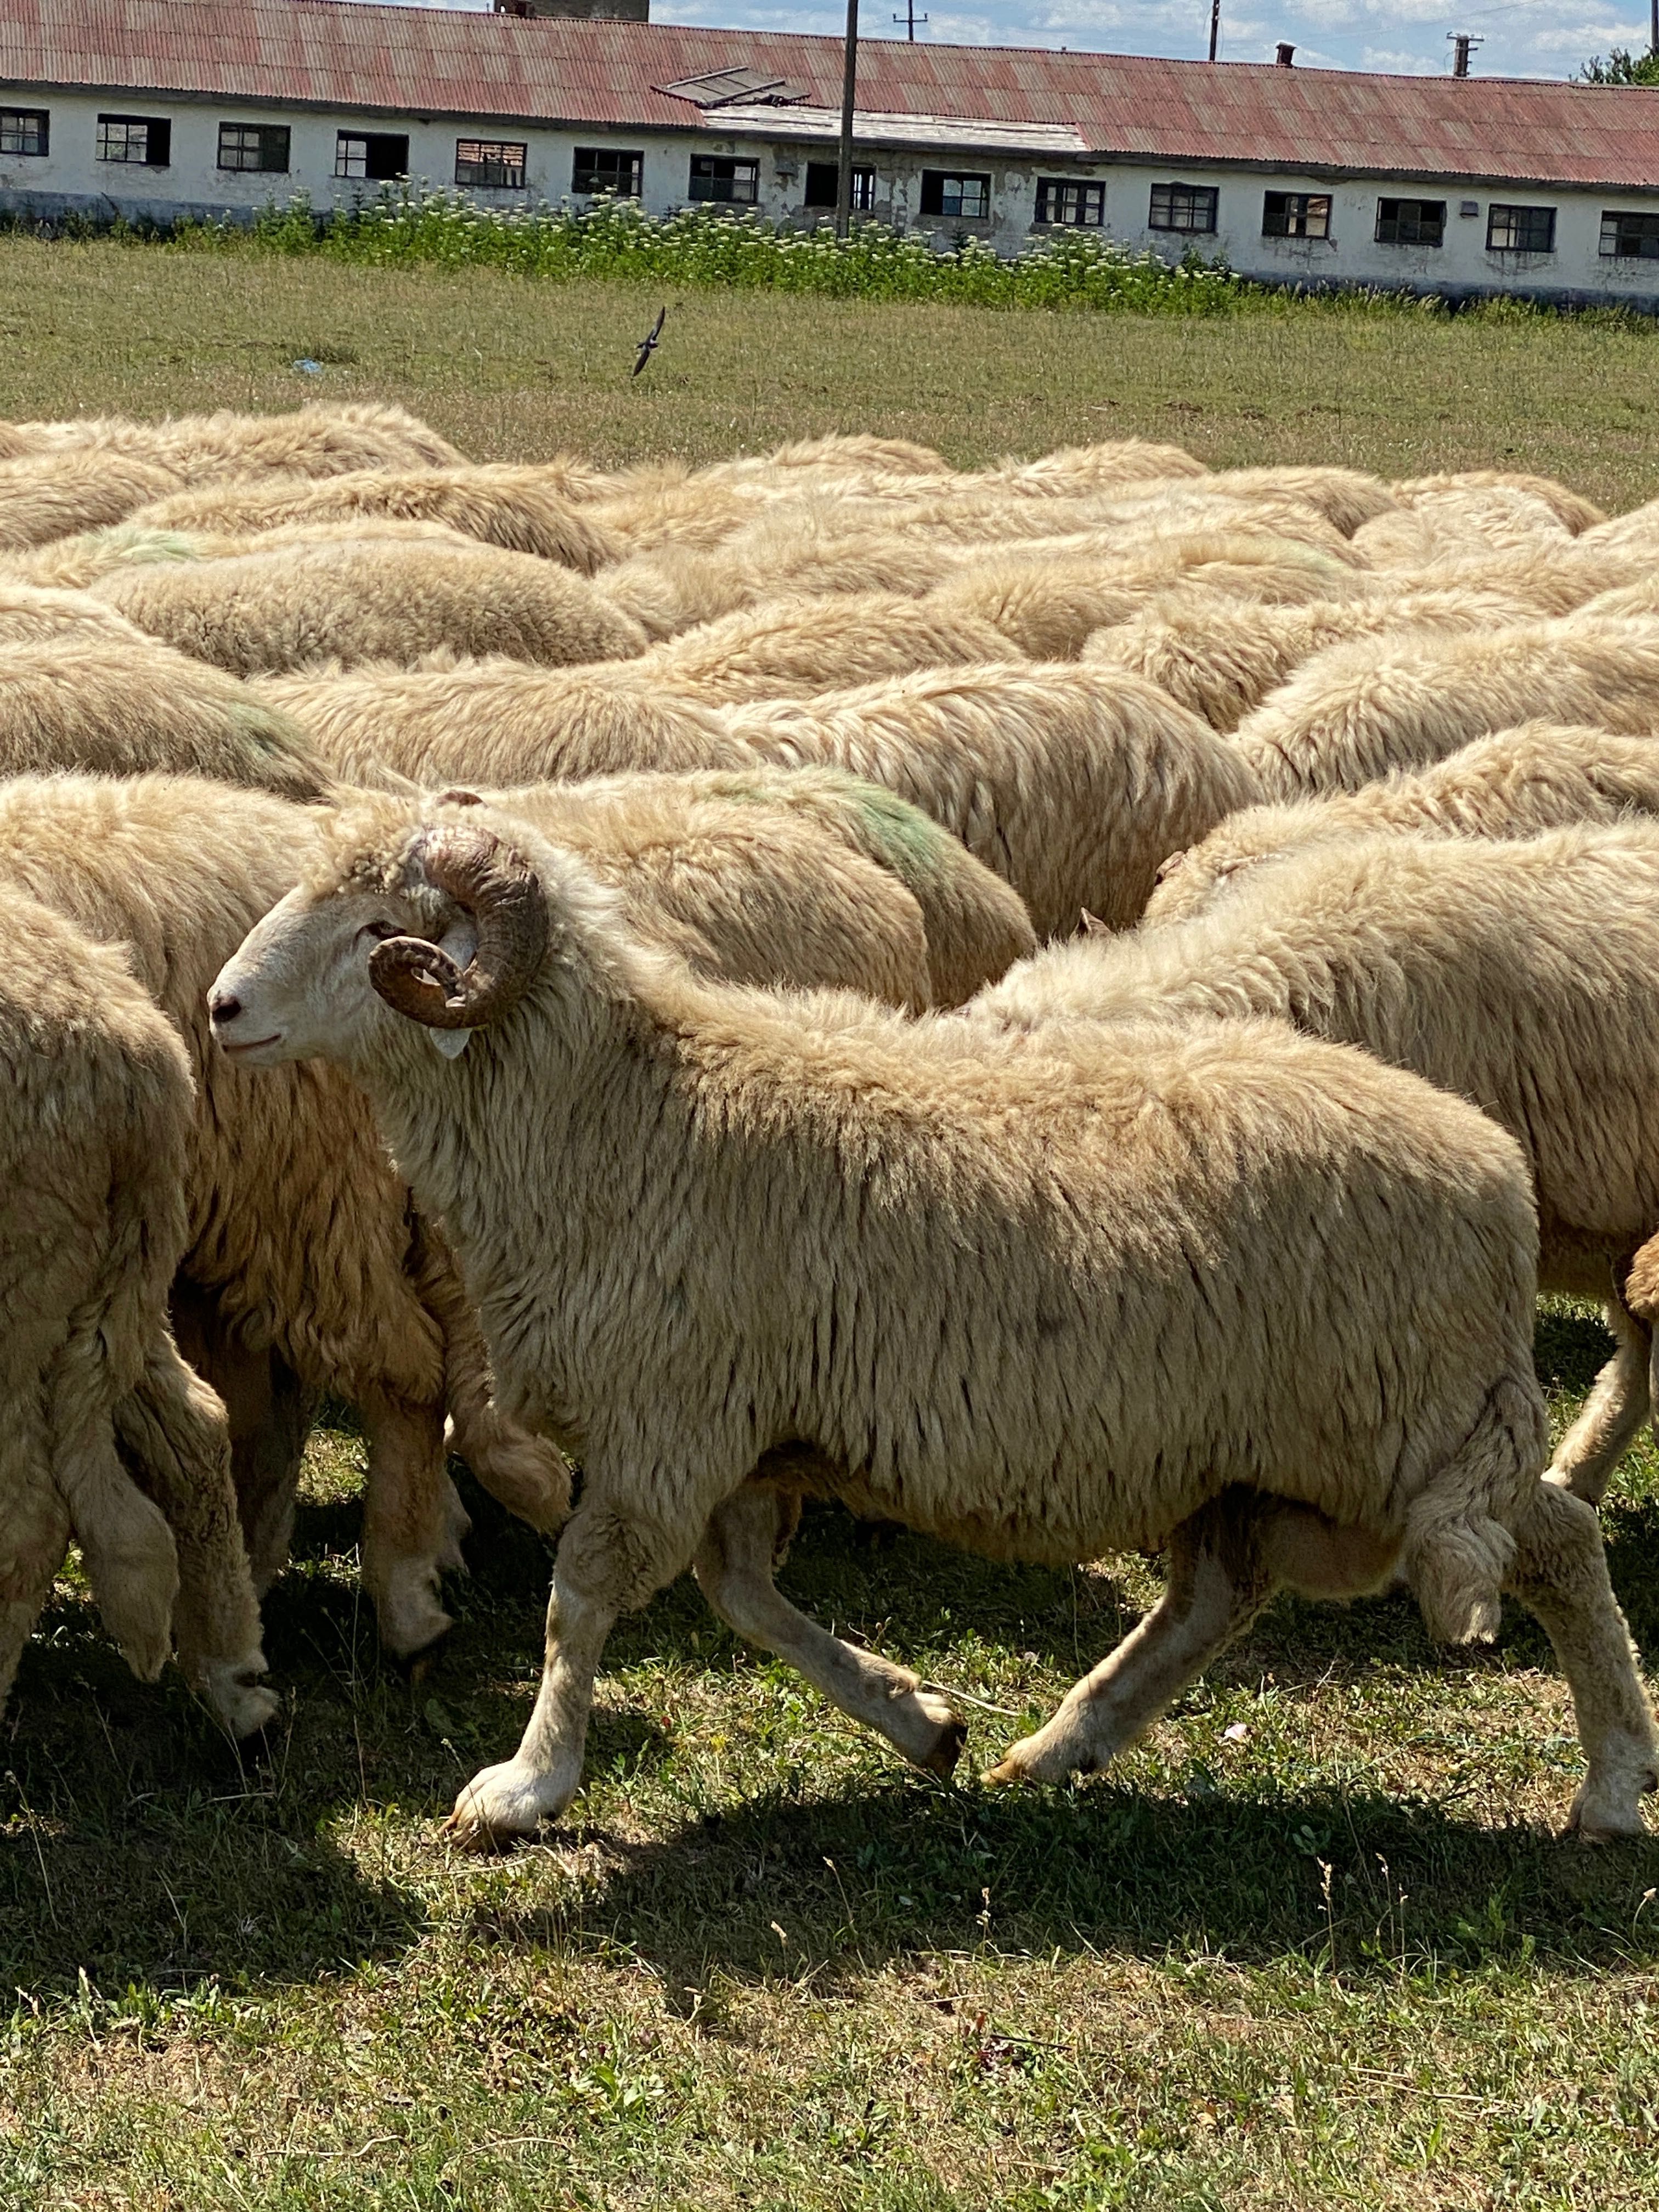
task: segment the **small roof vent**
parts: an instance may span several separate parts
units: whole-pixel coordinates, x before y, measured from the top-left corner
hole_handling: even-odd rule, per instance
[[[790,104],[805,100],[805,90],[763,70],[739,67],[718,70],[654,87],[659,93],[685,100],[702,109],[714,109],[731,104]]]
[[[1292,68],[1296,48],[1293,43],[1282,41],[1278,43],[1275,59],[1277,67]]]

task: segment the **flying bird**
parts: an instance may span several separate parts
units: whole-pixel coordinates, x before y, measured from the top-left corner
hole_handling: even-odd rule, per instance
[[[665,305],[660,310],[653,328],[639,344],[636,358],[631,375],[635,378],[646,368],[653,354],[658,346],[665,320],[666,309]]]

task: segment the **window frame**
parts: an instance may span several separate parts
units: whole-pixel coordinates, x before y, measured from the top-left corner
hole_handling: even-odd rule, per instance
[[[644,153],[641,149],[576,147],[573,155],[571,189],[573,196],[592,197],[608,195],[621,198],[640,198],[642,195]],[[583,182],[582,173],[585,165],[591,177],[595,174],[600,164],[627,165],[630,181],[625,189],[614,183]]]
[[[1219,186],[1195,185],[1179,181],[1152,185],[1147,228],[1175,235],[1215,235],[1218,228]],[[1207,221],[1175,221],[1177,194],[1188,213],[1196,213],[1201,207],[1207,211]],[[1165,202],[1165,219],[1160,221],[1158,210],[1161,195]]]
[[[1323,193],[1268,190],[1264,191],[1261,234],[1264,238],[1329,242],[1334,196]],[[1272,227],[1275,218],[1284,228]],[[1320,227],[1315,229],[1308,226],[1316,221]]]
[[[50,110],[6,106],[0,108],[0,158],[48,158],[50,152]],[[38,125],[38,143],[7,145],[5,139],[9,128],[19,139],[25,134],[22,126],[27,124]]]
[[[1036,222],[1038,225],[1060,228],[1103,228],[1105,225],[1105,180],[1091,179],[1039,177],[1036,182]],[[1054,201],[1075,195],[1084,210],[1074,216],[1054,213]]]
[[[1601,258],[1641,261],[1659,258],[1659,210],[1602,210],[1598,251]],[[1644,243],[1631,250],[1617,242],[1626,225],[1642,226]],[[1610,229],[1615,243],[1608,244]]]
[[[758,204],[759,158],[694,154],[690,157],[688,181],[688,199],[702,204],[750,206]],[[715,189],[700,192],[696,188],[700,181],[715,187],[724,184],[732,188],[725,191]],[[743,192],[737,188],[746,182],[749,189]],[[719,174],[720,171],[731,171],[729,177]],[[699,177],[700,167],[706,173]]]
[[[803,209],[813,211],[834,211],[838,204],[839,162],[810,161],[805,164],[803,183]],[[873,166],[854,163],[852,172],[851,212],[869,214],[875,204],[877,173]],[[828,179],[828,197],[813,198],[815,173]],[[817,188],[821,194],[823,189],[822,182]]]
[[[993,218],[991,173],[924,169],[921,173],[920,213],[957,222],[990,222]],[[981,188],[975,196],[982,204],[976,213],[963,208],[963,186],[973,185]],[[946,204],[953,198],[957,204]]]
[[[95,160],[117,166],[140,166],[154,168],[171,167],[171,118],[101,112],[96,118]],[[106,149],[112,143],[110,133],[116,128],[129,135],[123,139],[124,149],[132,143],[131,133],[140,129],[145,133],[143,155],[136,156],[126,149],[116,154]]]
[[[1488,203],[1486,252],[1547,256],[1555,252],[1557,208],[1553,204]],[[1546,218],[1548,242],[1540,244],[1517,238],[1500,242],[1495,235],[1500,226],[1512,230],[1520,227],[1516,218]]]
[[[1379,196],[1376,204],[1374,242],[1410,247],[1425,247],[1437,250],[1443,247],[1448,205],[1445,201],[1427,200],[1396,196]],[[1401,210],[1417,210],[1418,234],[1413,236],[1401,236]],[[1421,221],[1422,210],[1438,210],[1438,218],[1431,236],[1425,233]],[[1392,216],[1385,216],[1383,210],[1391,208],[1396,211]],[[1390,222],[1394,227],[1392,234],[1384,227]]]
[[[337,130],[337,145],[333,175],[336,180],[382,183],[397,182],[409,176],[409,137],[407,133],[386,133]],[[368,149],[372,144],[401,143],[404,166],[397,170],[372,170],[367,166]],[[365,148],[365,167],[361,172],[343,165],[347,160],[346,148],[357,143]]]
[[[216,167],[223,173],[242,174],[291,174],[292,126],[279,124],[241,122],[221,119],[217,131]],[[261,158],[252,162],[243,160],[226,161],[228,134],[251,135],[257,142]],[[281,161],[272,162],[263,158],[268,141],[280,140]],[[234,149],[238,152],[246,152],[246,145]]]
[[[457,186],[477,190],[522,191],[527,190],[528,143],[525,142],[459,137],[455,145],[454,180]],[[497,175],[465,175],[464,169],[501,173]],[[464,158],[464,149],[476,149],[476,158],[469,161]],[[517,154],[516,161],[507,157]]]

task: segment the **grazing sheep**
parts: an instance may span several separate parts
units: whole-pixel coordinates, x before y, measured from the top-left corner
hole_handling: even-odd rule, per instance
[[[29,548],[121,521],[137,507],[156,501],[179,487],[181,477],[156,462],[90,447],[58,454],[31,454],[0,462],[0,549]]]
[[[64,769],[127,775],[157,769],[204,775],[302,801],[321,797],[331,777],[298,722],[223,673],[137,632],[137,645],[89,624],[37,641],[3,642],[5,593],[0,587],[0,775]]]
[[[592,583],[549,562],[473,541],[409,543],[365,538],[246,553],[226,559],[125,566],[100,575],[89,587],[143,629],[198,658],[240,675],[294,668],[331,657],[347,664],[378,659],[410,659],[437,647],[560,665],[639,654],[646,643],[641,627],[605,601]]]
[[[1215,482],[1203,464],[1180,447],[1133,438],[1057,449],[1028,462],[1008,461],[971,481],[1003,486],[1011,493],[1027,497],[1073,496],[1127,484],[1142,485],[1165,479],[1204,479],[1206,484]]]
[[[261,694],[298,720],[342,781],[373,785],[392,775],[430,787],[453,783],[504,787],[641,770],[835,768],[897,794],[949,831],[1022,897],[1039,936],[1072,932],[1085,908],[1115,927],[1138,918],[1162,860],[1200,839],[1223,816],[1264,795],[1231,747],[1154,687],[1133,678],[1071,666],[1000,663],[929,671],[805,702],[761,701],[720,714],[631,680],[639,665],[552,674],[511,665],[266,681]]]
[[[1608,829],[1568,829],[1514,842],[1383,836],[1318,843],[1248,872],[1196,919],[1040,953],[973,1003],[970,1019],[1030,1031],[1052,1020],[1275,1017],[1312,1036],[1355,1045],[1480,1104],[1517,1139],[1536,1183],[1540,1226],[1540,1283],[1544,1289],[1613,1299],[1622,1349],[1557,1455],[1553,1473],[1593,1499],[1648,1406],[1648,1359],[1631,1357],[1642,1329],[1622,1304],[1622,1286],[1635,1253],[1659,1231],[1659,1139],[1651,1106],[1659,1082],[1659,825],[1645,823]]]
[[[898,793],[949,830],[1022,896],[1039,937],[1071,934],[1085,908],[1110,927],[1127,927],[1140,914],[1163,860],[1194,842],[1224,816],[1261,798],[1261,786],[1227,743],[1154,687],[1133,677],[1073,665],[996,665],[921,673],[802,702],[766,702],[728,712],[727,730],[759,756],[786,766],[833,765]]]
[[[502,1401],[581,1451],[585,1490],[558,1547],[542,1691],[519,1753],[463,1790],[452,1827],[466,1842],[530,1833],[578,1789],[594,1677],[612,1622],[692,1564],[714,1607],[924,1765],[949,1771],[963,1732],[950,1708],[890,1663],[830,1638],[786,1603],[771,1583],[778,1498],[806,1486],[991,1553],[1067,1562],[1132,1546],[1170,1547],[1170,1589],[1151,1617],[995,1770],[995,1779],[1060,1779],[1109,1759],[1285,1584],[1333,1596],[1376,1587],[1404,1556],[1442,1632],[1467,1636],[1491,1619],[1503,1583],[1544,1619],[1571,1683],[1590,1769],[1574,1818],[1589,1833],[1639,1832],[1639,1793],[1659,1779],[1655,1737],[1589,1508],[1538,1480],[1548,1433],[1532,1363],[1534,1220],[1514,1143],[1475,1109],[1359,1054],[1310,1043],[1275,1023],[1074,1032],[1061,1049],[987,1034],[959,1018],[913,1024],[862,1002],[719,988],[641,945],[587,871],[510,816],[377,805],[360,829],[343,820],[327,862],[260,926],[218,981],[212,1003],[221,1042],[252,1060],[323,1054],[362,1080],[422,1203],[444,1219],[477,1291]]]
[[[1389,512],[1396,503],[1394,489],[1372,475],[1345,468],[1312,465],[1276,465],[1215,471],[1205,477],[1198,489],[1247,501],[1269,498],[1293,501],[1315,508],[1345,538],[1351,539],[1370,521]]]
[[[378,786],[385,770],[428,787],[464,781],[489,786],[576,780],[629,771],[752,767],[754,750],[726,731],[720,709],[627,680],[628,670],[606,665],[550,670],[503,657],[467,661],[439,653],[418,668],[372,663],[348,670],[331,666],[262,678],[252,689],[281,714],[293,716],[342,781]]]
[[[360,1407],[369,1443],[362,1571],[388,1647],[402,1654],[422,1649],[450,1625],[435,1595],[439,1566],[454,1562],[465,1522],[445,1475],[445,1407],[455,1419],[455,1448],[501,1501],[544,1529],[558,1526],[567,1500],[566,1474],[553,1451],[495,1418],[468,1419],[489,1397],[465,1371],[468,1348],[448,1331],[444,1276],[449,1264],[440,1240],[412,1216],[358,1091],[329,1068],[293,1068],[281,1083],[254,1082],[211,1048],[204,998],[209,981],[252,924],[295,883],[315,856],[318,817],[261,793],[175,775],[116,781],[86,777],[19,778],[0,786],[0,878],[105,941],[131,946],[139,978],[186,1041],[199,1085],[185,1179],[190,1236],[180,1272],[251,1353],[274,1350],[308,1390],[331,1389]],[[296,1468],[272,1471],[260,1437],[234,1436],[248,1548],[258,1588],[266,1588],[286,1558]]]
[[[849,532],[831,507],[823,502],[792,501],[764,511],[726,538],[717,548],[672,545],[635,556],[605,572],[599,583],[607,598],[638,621],[654,641],[784,593],[815,595],[882,591],[918,597],[962,566],[962,549],[921,544],[876,525]]]
[[[1382,834],[1513,839],[1577,823],[1613,824],[1636,815],[1659,816],[1659,738],[1619,736],[1594,727],[1530,723],[1474,741],[1424,771],[1395,774],[1354,792],[1243,810],[1224,819],[1195,847],[1165,861],[1146,911],[1148,921],[1182,921],[1207,908],[1222,886],[1234,884],[1241,872],[1311,843]]]
[[[863,475],[883,478],[914,477],[951,477],[955,473],[938,452],[909,441],[866,433],[830,433],[811,439],[791,441],[765,455],[741,455],[710,464],[697,471],[692,482],[709,482],[775,478],[786,482],[797,476],[828,473],[842,477]]]
[[[21,582],[86,593],[100,577],[112,571],[157,562],[198,562],[254,554],[269,556],[290,546],[309,547],[339,544],[435,542],[463,552],[477,542],[443,524],[369,515],[344,522],[317,520],[298,525],[281,525],[249,535],[191,534],[129,521],[107,529],[88,532],[5,559],[2,573]]]
[[[306,477],[219,482],[170,496],[132,516],[135,526],[211,535],[250,537],[275,527],[386,518],[438,522],[473,538],[550,560],[588,574],[621,557],[621,544],[564,495],[556,476],[534,465],[496,465],[407,471],[365,470],[318,481]]]
[[[65,643],[90,635],[106,642],[118,641],[130,648],[154,650],[154,641],[107,605],[81,590],[51,588],[11,580],[0,574],[0,644]]]
[[[664,688],[713,705],[789,697],[805,698],[834,688],[922,670],[1014,658],[1007,640],[987,621],[900,594],[870,592],[841,595],[828,604],[808,599],[785,599],[711,622],[650,648],[620,675],[623,682]]]
[[[1129,540],[1116,556],[1103,557],[1097,546],[1014,548],[973,562],[929,591],[923,605],[969,614],[991,623],[1008,641],[1036,659],[1076,659],[1096,631],[1130,621],[1156,595],[1178,589],[1213,590],[1232,600],[1297,604],[1349,591],[1352,579],[1335,558],[1287,540],[1239,531],[1212,531]]]
[[[1595,543],[1595,532],[1589,530],[1579,538],[1542,543],[1528,550],[1472,552],[1464,547],[1420,567],[1376,569],[1370,589],[1384,599],[1403,592],[1471,591],[1513,598],[1537,618],[1556,618],[1576,611],[1597,596],[1642,580],[1652,565],[1646,556],[1628,548],[1605,548]]]
[[[1419,591],[1389,599],[1312,599],[1298,605],[1261,605],[1244,613],[1234,595],[1196,586],[1164,595],[1124,622],[1097,630],[1086,641],[1081,657],[1091,665],[1124,669],[1152,681],[1220,732],[1228,732],[1305,662],[1328,646],[1395,629],[1475,630],[1509,627],[1526,620],[1531,611],[1522,598],[1487,590]]]
[[[1625,513],[1599,520],[1582,532],[1583,550],[1608,556],[1640,557],[1650,562],[1659,542],[1659,500],[1651,500]]]
[[[121,950],[94,943],[54,912],[7,890],[0,900],[8,955],[0,990],[0,1171],[7,1194],[0,1240],[0,1705],[74,1529],[104,1619],[138,1675],[152,1680],[165,1662],[175,1627],[181,1668],[220,1720],[238,1735],[264,1724],[276,1702],[254,1680],[264,1672],[257,1607],[237,1523],[222,1408],[179,1359],[166,1325],[168,1282],[185,1246],[184,1170],[193,1112],[191,1078],[180,1041],[130,971]],[[151,1495],[142,1494],[118,1456],[118,1445]]]
[[[757,769],[673,775],[632,775],[494,793],[490,803],[580,857],[601,881],[626,891],[648,933],[708,976],[754,984],[854,988],[893,1005],[957,1006],[1036,948],[1036,935],[1020,896],[937,823],[892,793],[830,768]],[[885,975],[887,941],[908,951],[911,930],[889,893],[859,889],[853,860],[875,867],[915,906],[922,939],[922,981]],[[832,902],[821,875],[827,867],[848,877],[844,900]],[[745,828],[764,842],[750,860],[743,848]],[[817,874],[810,899],[801,889],[807,872]],[[842,944],[838,957],[828,949],[837,933]]]
[[[1659,615],[1659,585],[1650,566],[1642,575],[1583,600],[1565,619],[1576,623],[1600,624],[1634,618],[1651,618]]]
[[[228,410],[143,422],[122,416],[0,426],[29,453],[52,455],[104,452],[155,460],[188,483],[234,475],[297,474],[318,478],[373,468],[406,469],[466,465],[465,457],[417,418],[400,408],[374,402],[315,404],[276,415],[250,415]]]
[[[1572,537],[1551,503],[1540,497],[1510,485],[1492,485],[1479,490],[1456,487],[1420,493],[1411,505],[1377,517],[1354,533],[1353,545],[1372,567],[1382,568],[1418,566],[1458,555],[1478,556],[1486,552],[1567,547]]]
[[[1337,646],[1315,657],[1238,725],[1232,741],[1257,774],[1267,798],[1290,799],[1359,787],[1390,771],[1426,766],[1478,737],[1534,719],[1595,725],[1626,733],[1659,728],[1659,623],[1633,620],[1595,624],[1564,620],[1471,635],[1387,633],[1378,638]]]
[[[1389,489],[1401,505],[1410,508],[1447,492],[1479,491],[1505,487],[1543,500],[1567,531],[1575,536],[1607,521],[1604,512],[1586,498],[1556,480],[1529,472],[1480,469],[1436,474],[1394,483]]]

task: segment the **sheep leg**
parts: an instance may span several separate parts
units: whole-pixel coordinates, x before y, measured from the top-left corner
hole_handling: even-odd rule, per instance
[[[72,1338],[48,1383],[48,1427],[52,1479],[64,1497],[101,1616],[136,1675],[150,1681],[160,1674],[171,1652],[173,1612],[179,1582],[173,1535],[161,1511],[132,1482],[118,1459],[110,1414],[96,1386],[105,1374],[104,1349]]]
[[[23,1649],[35,1625],[67,1548],[71,1528],[67,1506],[49,1474],[47,1443],[43,1421],[34,1407],[25,1410],[14,1403],[7,1407],[3,1435],[0,1433],[0,1495],[4,1500],[4,1550],[0,1554],[0,1710],[8,1699]]]
[[[492,1403],[492,1375],[481,1327],[446,1243],[428,1223],[417,1223],[413,1268],[420,1300],[436,1322],[442,1334],[446,1395],[452,1425],[448,1447],[466,1462],[478,1482],[507,1510],[544,1534],[556,1534],[570,1514],[570,1468],[555,1445],[532,1435],[502,1416]]]
[[[481,1771],[462,1790],[443,1832],[465,1846],[479,1849],[534,1833],[543,1820],[556,1819],[566,1809],[580,1786],[594,1680],[606,1638],[619,1613],[643,1603],[689,1565],[689,1546],[678,1529],[611,1512],[602,1502],[599,1480],[590,1474],[590,1490],[559,1540],[547,1618],[544,1667],[536,1703],[518,1751],[511,1760]]]
[[[1652,1330],[1615,1295],[1606,1304],[1606,1319],[1618,1346],[1613,1358],[1603,1367],[1583,1409],[1557,1447],[1547,1479],[1593,1505],[1600,1505],[1612,1473],[1647,1415],[1651,1401],[1650,1365],[1656,1355]]]
[[[180,1589],[173,1621],[178,1661],[185,1677],[226,1731],[239,1737],[264,1726],[277,1711],[277,1698],[254,1679],[265,1673],[260,1620],[239,1520],[226,1419],[221,1403],[163,1337],[153,1346],[139,1383],[116,1408],[116,1429],[125,1452],[172,1527],[178,1547]]]
[[[904,1757],[919,1766],[947,1777],[955,1766],[965,1738],[965,1727],[943,1698],[921,1689],[916,1675],[872,1653],[859,1650],[827,1632],[787,1601],[774,1586],[773,1575],[781,1525],[791,1520],[787,1502],[769,1490],[750,1486],[727,1501],[713,1514],[693,1565],[696,1579],[713,1611],[735,1632],[786,1660],[842,1711],[884,1735]]]
[[[1645,1832],[1640,1796],[1659,1786],[1659,1734],[1641,1686],[1629,1632],[1611,1588],[1600,1526],[1593,1507],[1553,1484],[1540,1482],[1515,1533],[1516,1550],[1504,1584],[1540,1620],[1547,1632],[1570,1687],[1589,1772],[1574,1801],[1568,1824],[1588,1841]]]
[[[1046,1727],[1016,1744],[985,1778],[988,1782],[1058,1781],[1074,1772],[1092,1772],[1135,1741],[1216,1655],[1245,1630],[1283,1585],[1322,1596],[1349,1595],[1377,1587],[1393,1564],[1399,1543],[1334,1523],[1312,1509],[1234,1487],[1212,1501],[1176,1529],[1170,1540],[1169,1581],[1162,1600],[1101,1664],[1074,1686]]]
[[[228,1419],[234,1483],[256,1595],[263,1596],[281,1572],[289,1555],[297,1487],[306,1443],[321,1401],[321,1391],[303,1382],[274,1348],[251,1352],[223,1315],[213,1291],[181,1276],[173,1285],[171,1307],[177,1347],[190,1366],[222,1400]]]
[[[374,1605],[382,1644],[398,1658],[410,1658],[446,1634],[453,1623],[439,1601],[439,1574],[444,1565],[459,1565],[459,1540],[471,1525],[446,1471],[441,1404],[410,1402],[370,1389],[358,1400],[368,1443],[362,1544],[362,1582]]]

